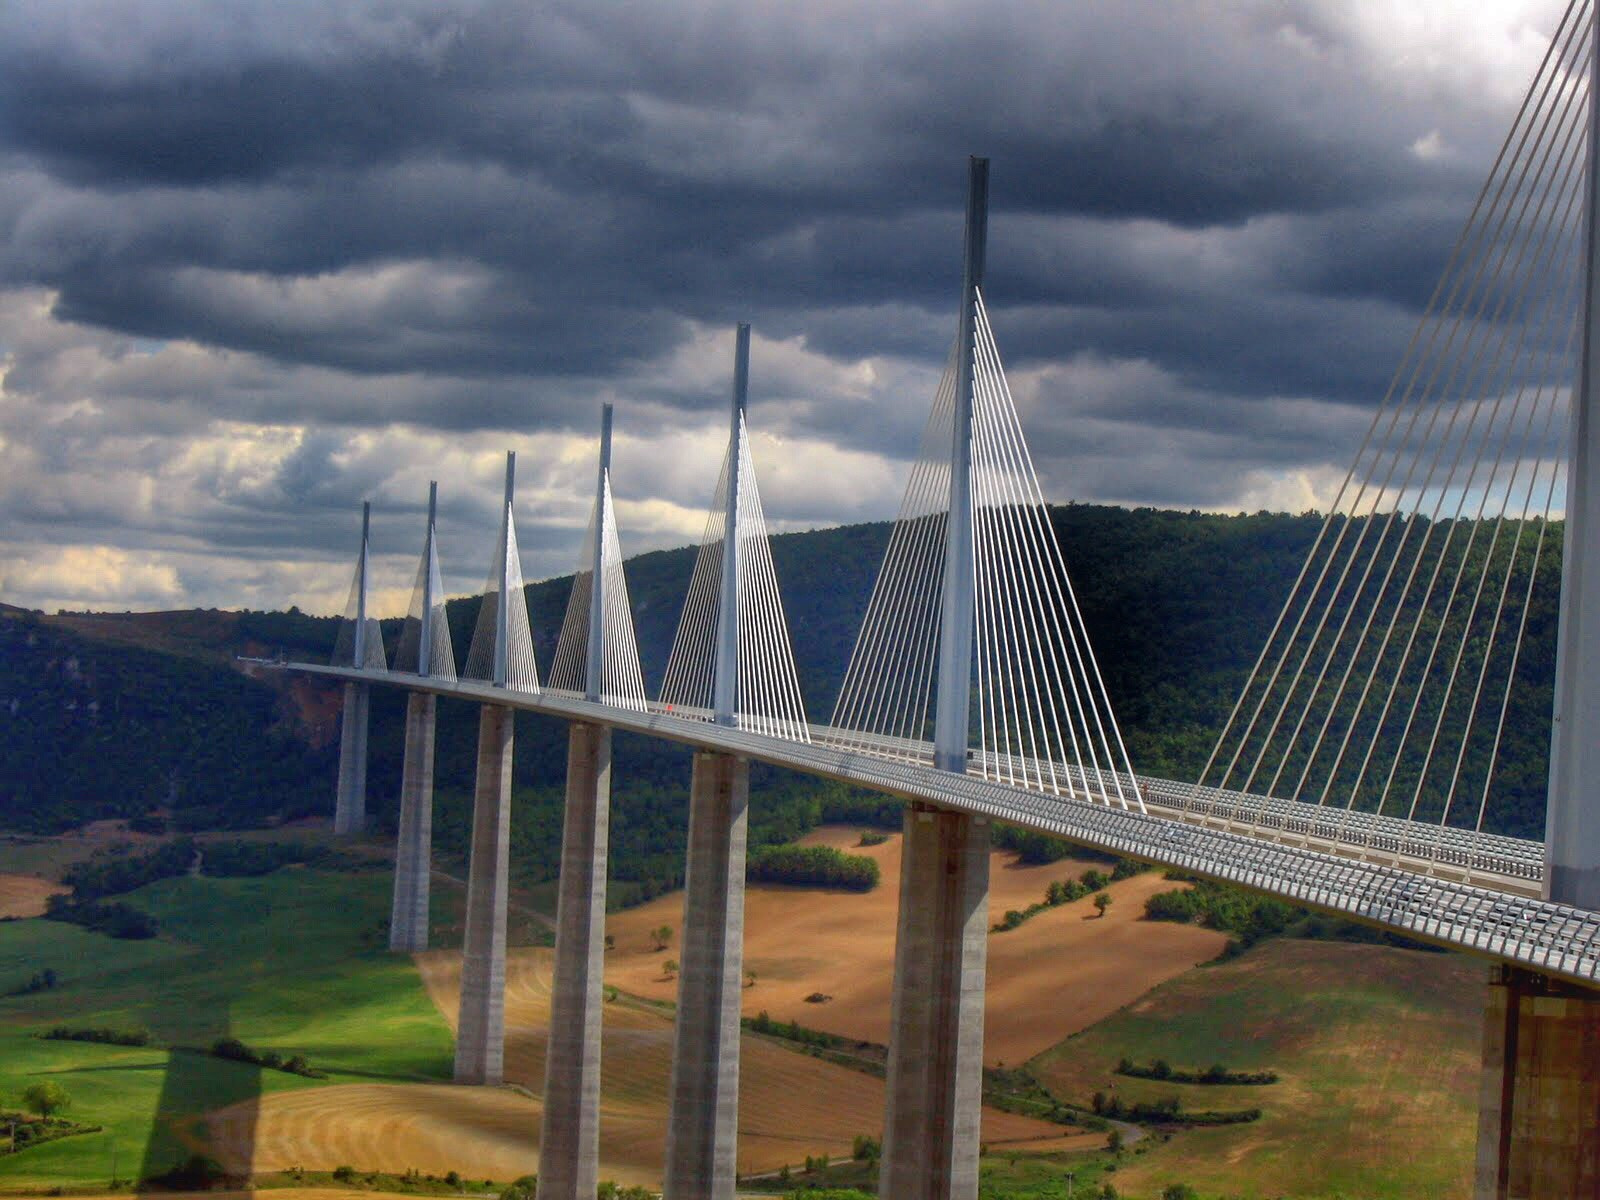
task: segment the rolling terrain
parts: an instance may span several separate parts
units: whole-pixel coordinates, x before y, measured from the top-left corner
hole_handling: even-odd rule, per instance
[[[1200,927],[1141,921],[1145,897],[1174,886],[1151,872],[1109,885],[1113,904],[1102,920],[1088,898],[1041,913],[1014,930],[990,934],[984,1061],[1017,1064],[1103,1018],[1157,984],[1218,955],[1227,939]],[[893,833],[880,845],[859,847],[855,828],[829,826],[804,837],[801,843],[828,845],[878,861],[882,882],[868,894],[752,883],[746,893],[745,965],[755,980],[743,993],[743,1013],[750,1018],[765,1010],[774,1019],[880,1044],[887,1041],[898,899],[901,836]],[[615,943],[607,961],[607,981],[629,993],[670,1001],[677,985],[662,969],[677,954],[683,894],[673,892],[643,906],[611,915],[606,926]],[[1049,884],[1105,864],[1067,859],[1047,865],[1023,866],[1012,852],[997,850],[991,854],[990,922],[1042,899]],[[665,924],[675,931],[667,948],[656,951],[652,931]],[[806,1002],[813,993],[831,997],[825,1002]]]

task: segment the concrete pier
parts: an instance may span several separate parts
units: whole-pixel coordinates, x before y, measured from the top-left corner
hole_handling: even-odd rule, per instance
[[[570,732],[549,1042],[547,1052],[537,1200],[590,1200],[597,1192],[603,964],[612,731],[608,727],[573,722]]]
[[[1550,979],[1527,970],[1500,965],[1491,969],[1485,1015],[1475,1200],[1556,1200],[1600,1196],[1600,994]]]
[[[513,740],[513,710],[486,704],[481,709],[467,902],[464,933],[461,989],[454,1076],[456,1083],[498,1084],[503,1081],[504,1043],[504,999],[509,853],[509,827]]]
[[[988,924],[990,829],[981,818],[915,803],[906,809],[887,1080],[888,1101],[878,1195],[895,1200],[974,1200],[977,1194],[983,1054],[984,991]]]
[[[427,949],[429,938],[431,839],[437,697],[428,693],[412,692],[409,697],[406,716],[404,758],[389,945],[392,951],[414,953]]]
[[[740,1018],[749,761],[730,755],[704,751],[694,754],[684,915],[680,952],[679,991],[671,1085],[664,1200],[732,1200],[736,1173]]]
[[[336,835],[358,835],[365,829],[365,815],[370,697],[369,684],[350,682],[345,684],[341,725],[341,742],[334,831]]]

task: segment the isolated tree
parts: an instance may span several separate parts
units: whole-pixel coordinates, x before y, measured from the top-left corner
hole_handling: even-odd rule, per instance
[[[1120,1155],[1123,1149],[1124,1143],[1123,1133],[1118,1129],[1113,1128],[1110,1132],[1107,1139],[1107,1149],[1114,1155]]]
[[[651,931],[651,935],[654,941],[654,949],[658,952],[665,949],[670,943],[673,931],[669,925],[663,925]]]
[[[666,976],[671,977],[675,976],[680,968],[677,960],[669,959],[663,964],[663,969]]]
[[[745,970],[743,984],[744,988],[750,988],[754,987],[757,981],[757,973],[751,970]]]
[[[1102,919],[1105,915],[1112,902],[1112,897],[1106,892],[1103,891],[1096,894],[1094,901],[1094,905]]]
[[[29,1086],[22,1094],[22,1099],[26,1108],[44,1117],[48,1117],[71,1106],[71,1100],[67,1092],[59,1084],[52,1081],[44,1081]]]
[[[612,950],[615,946],[615,936],[607,933],[604,938],[604,948],[607,950]]]

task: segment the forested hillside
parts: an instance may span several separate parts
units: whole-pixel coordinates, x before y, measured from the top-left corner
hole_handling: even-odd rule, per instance
[[[44,617],[9,608],[0,622],[0,829],[45,831],[93,818],[167,808],[188,826],[248,825],[331,809],[337,688],[268,672],[250,680],[227,664],[236,652],[326,660],[338,622],[297,613],[179,614]],[[1109,690],[1138,770],[1192,779],[1204,760],[1321,522],[1317,515],[1232,516],[1072,505],[1052,513]],[[794,641],[800,681],[813,720],[828,720],[890,529],[883,523],[777,536],[772,550]],[[674,881],[681,864],[688,755],[681,747],[625,735],[617,739],[613,839],[621,879],[646,893]],[[562,724],[521,714],[517,723],[518,857],[526,879],[542,878],[554,869],[565,744]],[[637,556],[627,566],[647,686],[659,685],[693,560],[692,548]],[[446,700],[440,706],[438,765],[441,846],[463,845],[476,729],[476,706]],[[393,819],[402,753],[402,694],[378,688],[373,695],[371,806],[379,822]],[[773,772],[759,776],[752,831],[756,842],[778,840],[818,819],[818,786]],[[1513,728],[1523,792],[1505,831],[1536,836],[1543,818],[1537,803],[1548,719],[1535,703],[1517,712]],[[565,577],[529,586],[528,600],[541,667],[549,664],[572,582]],[[458,657],[464,659],[480,601],[452,601],[449,611]],[[1549,660],[1554,621],[1529,624],[1529,660]],[[392,654],[400,622],[389,621],[384,632]],[[1554,604],[1554,577],[1539,589]]]

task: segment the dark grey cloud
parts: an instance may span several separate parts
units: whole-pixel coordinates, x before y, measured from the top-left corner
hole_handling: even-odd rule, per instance
[[[268,558],[307,540],[334,554],[338,508],[374,491],[408,507],[422,454],[503,437],[546,438],[555,465],[610,398],[637,439],[706,438],[727,388],[718,331],[748,319],[757,327],[756,415],[767,432],[839,458],[857,478],[904,469],[953,327],[965,155],[993,159],[988,298],[1007,363],[1034,384],[1037,453],[1079,498],[1226,505],[1229,483],[1208,467],[1231,458],[1234,474],[1324,470],[1348,451],[1338,443],[1381,396],[1504,128],[1520,85],[1560,12],[1555,2],[1525,0],[1496,20],[1439,8],[1437,26],[1341,0],[1115,4],[627,5],[308,0],[59,4],[25,0],[0,9],[0,296],[20,298],[0,325],[8,411],[0,436],[35,471],[115,456],[103,494],[22,497],[16,518],[103,540],[121,521],[145,540]],[[772,515],[806,521],[875,515],[882,480],[825,496],[795,477],[773,491]],[[695,504],[681,471],[654,471],[642,456],[640,520],[659,544]],[[140,471],[184,500],[129,509]],[[563,546],[570,513],[539,509]],[[464,528],[493,506],[463,504]]]

